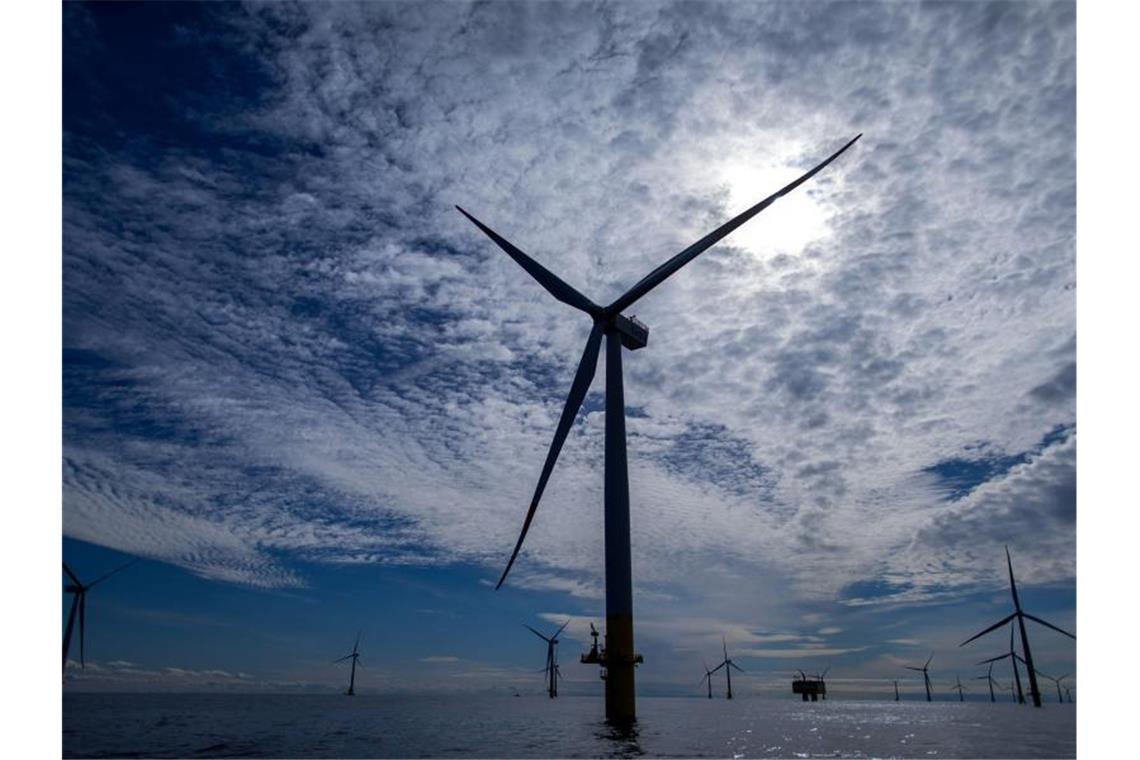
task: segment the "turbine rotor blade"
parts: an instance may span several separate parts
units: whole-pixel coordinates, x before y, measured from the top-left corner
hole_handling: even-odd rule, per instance
[[[733,662],[729,661],[728,664],[733,668],[737,669],[740,673],[745,673],[746,671],[737,665]]]
[[[520,551],[546,485],[565,440],[587,393],[596,371],[597,362],[603,330],[596,322],[591,331],[563,410],[541,474],[525,519],[524,524],[509,561],[495,588],[500,589]]]
[[[995,657],[983,660],[976,663],[977,664],[984,664],[996,662],[1002,660],[1011,656],[1011,653],[1007,653],[1000,656]]]
[[[1040,624],[1065,635],[1075,640],[1076,636],[1068,632],[1041,619],[1027,613],[1022,612],[1023,616]]]
[[[537,281],[545,289],[558,300],[592,315],[600,314],[601,309],[586,297],[552,273],[540,264],[457,205],[457,209],[491,239]]]
[[[710,671],[709,670],[710,674],[714,673],[718,671],[727,663],[723,662],[717,666]]]
[[[75,585],[82,587],[82,584],[66,563],[63,563],[63,568],[65,572],[70,578]]]
[[[1012,620],[1016,617],[1017,613],[1013,612],[1007,617],[969,638],[960,644],[960,647],[1004,625]]]
[[[929,665],[933,658],[934,654],[933,650],[930,656],[926,662],[923,667],[924,671]]]
[[[117,573],[138,562],[140,560],[136,558],[128,562],[101,576],[87,585],[87,589],[91,588]]]
[[[552,640],[546,636],[530,626],[526,624],[523,625],[533,633],[538,636],[549,644]]]
[[[560,633],[566,628],[570,621],[571,620],[567,620],[556,632],[551,638],[555,641]]]
[[[862,132],[841,148],[815,167],[794,181],[717,228],[655,269],[616,300],[603,310],[608,314],[616,314],[623,311],[692,260],[766,208],[779,198],[793,190],[827,166],[862,136]]]
[[[334,663],[334,664],[351,658],[354,655],[350,654],[335,660],[331,662]]]

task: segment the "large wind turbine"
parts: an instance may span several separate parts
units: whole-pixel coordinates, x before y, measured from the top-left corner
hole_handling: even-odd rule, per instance
[[[726,699],[730,700],[733,698],[731,686],[731,668],[735,668],[742,673],[746,672],[734,663],[728,655],[726,641],[722,635],[723,660],[721,664],[716,667],[713,672],[723,667],[725,668],[727,689],[726,695]]]
[[[994,687],[996,682],[1000,687],[1000,683],[995,680],[992,676],[993,664],[991,661],[986,675],[975,677],[975,680],[986,680],[988,684],[991,698],[991,702],[996,702]]]
[[[570,622],[568,619],[553,635],[549,637],[539,632],[525,623],[524,626],[547,643],[547,654],[545,670],[547,681],[547,687],[549,698],[557,698],[558,679],[560,675],[557,662],[556,647],[558,643],[558,637]]]
[[[348,689],[345,694],[349,696],[354,696],[354,688],[355,672],[359,658],[358,647],[360,639],[360,633],[358,632],[352,652],[345,656],[333,661],[334,663],[338,663],[347,659],[352,659],[352,664],[350,674],[350,683]]]
[[[1037,684],[1036,675],[1024,621],[1027,618],[1076,640],[1074,635],[1022,610],[1017,591],[1008,546],[1006,546],[1007,563],[1009,574],[1011,592],[1016,610],[1007,617],[976,634],[960,644],[962,646],[1002,626],[1016,618],[1019,628],[1023,654],[1029,679],[1030,691],[1035,707],[1041,707],[1041,699]]]
[[[963,691],[969,690],[960,683],[960,677],[956,673],[956,685],[950,688],[950,690],[957,690],[960,698],[960,702],[964,702],[964,698]]]
[[[980,661],[976,664],[984,664],[997,662],[1006,658],[1010,658],[1017,690],[1017,698],[1020,704],[1025,702],[1017,662],[1020,661],[1024,665],[1025,661],[1021,656],[1017,654],[1014,648],[1014,626],[1011,624],[1010,631],[1009,651],[1003,655]]]
[[[606,649],[606,717],[614,722],[636,720],[634,665],[641,660],[634,650],[629,501],[622,360],[622,347],[635,351],[647,345],[648,327],[621,313],[710,247],[827,166],[861,137],[861,133],[807,173],[732,219],[660,265],[608,306],[599,306],[457,205],[457,209],[500,247],[555,298],[589,315],[594,322],[517,541],[496,588],[502,585],[520,551],[552,469],[594,377],[602,337],[606,336],[606,349],[604,517],[607,634]]]
[[[64,635],[62,650],[62,671],[66,672],[67,659],[74,625],[77,614],[79,618],[80,660],[81,667],[85,668],[85,609],[87,591],[139,560],[135,559],[120,566],[106,573],[90,583],[83,584],[65,562],[63,568],[71,583],[64,587],[64,592],[73,594],[73,598]]]
[[[909,666],[904,666],[905,668],[920,672],[923,674],[926,696],[928,702],[932,701],[931,692],[931,684],[928,675],[928,667],[934,656],[934,652],[933,651],[925,664],[921,667]]]

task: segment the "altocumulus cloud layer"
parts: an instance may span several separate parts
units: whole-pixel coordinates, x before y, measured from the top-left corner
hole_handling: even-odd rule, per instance
[[[298,562],[471,563],[497,573],[516,535],[589,325],[547,295],[452,209],[458,202],[591,297],[605,303],[666,258],[861,132],[866,136],[828,170],[637,304],[651,345],[626,359],[636,580],[665,599],[709,567],[782,574],[795,594],[859,604],[929,598],[1001,580],[1000,547],[1031,521],[1041,546],[1018,556],[1019,573],[1044,583],[1073,578],[1075,501],[1074,10],[1070,3],[839,4],[279,4],[137,7],[130,12],[68,3],[65,14],[64,267],[64,525],[67,535],[182,566],[209,578],[271,587],[306,583]],[[515,583],[593,597],[600,593],[602,402],[591,395],[557,467],[515,576]],[[844,589],[857,581],[888,590],[870,598]]]

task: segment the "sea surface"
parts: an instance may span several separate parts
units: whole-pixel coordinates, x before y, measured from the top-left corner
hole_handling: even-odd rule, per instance
[[[639,698],[639,721],[632,731],[617,731],[602,720],[603,701],[594,697],[541,697],[465,696],[431,697],[312,695],[164,694],[66,694],[63,699],[63,757],[251,757],[311,758],[470,757],[531,758],[539,757],[904,758],[1075,758],[1076,728],[1074,705],[1048,704],[1039,710],[1007,703],[829,701],[816,703],[768,699]]]

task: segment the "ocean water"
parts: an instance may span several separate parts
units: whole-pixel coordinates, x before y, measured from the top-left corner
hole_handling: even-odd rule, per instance
[[[521,758],[543,757],[900,758],[1053,758],[1076,757],[1075,706],[1050,704],[1039,710],[1007,703],[829,701],[809,704],[794,700],[754,699],[639,698],[639,721],[632,731],[616,731],[602,720],[603,702],[596,697],[521,697],[483,696],[413,697],[393,696],[186,694],[66,694],[63,699],[63,757],[351,757],[355,758],[482,757]]]

